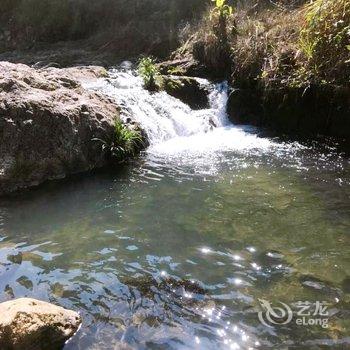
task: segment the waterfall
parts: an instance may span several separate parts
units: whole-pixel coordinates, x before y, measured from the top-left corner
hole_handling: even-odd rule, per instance
[[[227,82],[213,84],[204,79],[198,79],[199,83],[205,86],[209,93],[209,108],[200,110],[193,110],[187,105],[163,91],[152,93],[144,89],[142,80],[132,68],[130,64],[125,63],[119,67],[109,71],[109,78],[87,83],[84,87],[101,92],[115,99],[121,109],[121,116],[125,119],[130,117],[138,122],[145,131],[150,141],[150,146],[147,151],[149,155],[168,161],[175,160],[177,164],[184,162],[194,162],[204,164],[213,163],[216,154],[226,151],[244,152],[257,149],[261,151],[271,147],[274,143],[266,138],[261,138],[242,127],[238,127],[229,122],[226,111],[229,91]]]
[[[228,120],[226,114],[226,107],[228,96],[228,83],[223,83],[214,85],[203,79],[198,79],[199,83],[206,86],[209,91],[209,96],[210,108],[201,110],[193,110],[188,106],[177,99],[164,92],[151,93],[143,88],[142,79],[136,75],[136,73],[130,69],[119,69],[110,70],[110,78],[87,84],[88,88],[100,91],[114,98],[121,107],[121,116],[126,119],[129,115],[140,124],[147,134],[151,145],[154,145],[169,140],[175,137],[188,136],[211,130],[214,126],[223,126],[228,124]]]

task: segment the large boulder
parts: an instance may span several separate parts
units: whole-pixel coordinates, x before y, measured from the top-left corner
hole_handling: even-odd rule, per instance
[[[105,69],[98,67],[86,67],[62,69],[50,68],[37,70],[25,65],[0,62],[0,195],[17,189],[40,184],[46,180],[62,178],[69,174],[78,173],[105,166],[106,158],[101,148],[101,144],[93,139],[110,140],[114,134],[114,122],[119,113],[119,109],[113,100],[94,92],[88,91],[81,86],[78,80],[87,79],[95,79],[106,74]]]
[[[66,341],[76,333],[81,323],[81,319],[78,313],[54,305],[49,303],[28,298],[22,298],[9,301],[0,304],[0,349],[5,350],[32,350],[61,349]]]

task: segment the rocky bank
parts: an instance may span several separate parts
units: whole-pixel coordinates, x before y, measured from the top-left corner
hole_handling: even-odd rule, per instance
[[[92,139],[110,140],[113,136],[115,119],[119,114],[119,108],[113,100],[99,94],[85,90],[79,82],[84,79],[93,79],[106,75],[106,71],[100,67],[84,67],[61,69],[49,68],[37,70],[25,65],[0,62],[0,195],[20,189],[37,185],[47,180],[62,178],[70,174],[88,171],[106,165],[106,158],[100,144]]]

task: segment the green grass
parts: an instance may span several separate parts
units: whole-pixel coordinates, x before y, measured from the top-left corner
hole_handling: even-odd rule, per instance
[[[113,157],[118,159],[119,158],[123,159],[123,158],[135,155],[143,142],[142,138],[139,132],[128,128],[119,120],[116,120],[114,125],[115,133],[114,142],[112,146],[111,151]]]
[[[119,118],[117,118],[114,123],[114,131],[113,136],[109,141],[95,138],[94,141],[99,141],[102,145],[102,149],[111,160],[117,162],[121,162],[126,160],[131,157],[135,156],[143,146],[144,142],[142,137],[139,131],[129,129],[126,125],[123,124]]]

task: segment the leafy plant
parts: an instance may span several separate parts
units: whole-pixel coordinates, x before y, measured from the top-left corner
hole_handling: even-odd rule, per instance
[[[139,61],[138,68],[138,72],[141,77],[143,80],[145,88],[149,90],[154,91],[158,90],[161,86],[162,84],[162,80],[161,75],[158,68],[157,67],[155,61],[152,57],[144,57]]]
[[[119,119],[115,119],[114,128],[114,133],[112,139],[108,141],[96,138],[92,140],[102,142],[102,150],[106,152],[109,157],[114,160],[119,162],[124,160],[135,155],[140,149],[143,145],[143,140],[140,132],[127,128]]]
[[[215,6],[211,11],[211,17],[213,17],[217,15],[221,18],[227,18],[233,14],[233,7],[229,5],[226,4],[226,0],[212,0],[212,2],[215,2]]]

